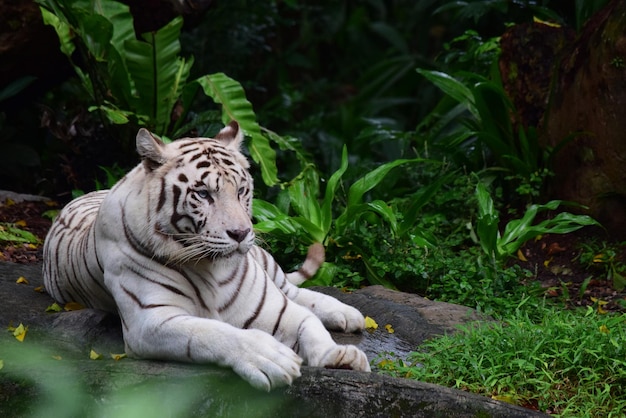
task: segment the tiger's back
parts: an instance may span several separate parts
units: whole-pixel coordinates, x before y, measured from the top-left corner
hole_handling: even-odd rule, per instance
[[[116,308],[114,300],[104,284],[103,277],[104,270],[98,258],[96,247],[96,238],[95,221],[102,202],[109,191],[105,190],[87,194],[72,201],[58,214],[47,236],[43,250],[43,257],[44,261],[43,272],[44,285],[49,294],[60,303],[77,302],[87,307],[100,309],[115,312]]]

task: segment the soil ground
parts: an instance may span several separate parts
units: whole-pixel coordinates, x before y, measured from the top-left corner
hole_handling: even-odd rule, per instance
[[[611,242],[605,230],[598,228],[586,228],[577,232],[565,235],[546,235],[537,240],[528,241],[513,262],[532,272],[533,276],[530,280],[536,280],[541,284],[546,297],[556,299],[570,307],[593,306],[601,311],[626,311],[626,290],[616,290],[614,284],[615,274],[626,277],[626,242]],[[52,220],[42,214],[52,210],[59,209],[59,205],[40,202],[0,202],[0,229],[4,223],[20,223],[21,228],[33,233],[40,239],[40,243],[36,245],[13,243],[0,241],[0,260],[18,263],[35,263],[42,259],[42,244]]]

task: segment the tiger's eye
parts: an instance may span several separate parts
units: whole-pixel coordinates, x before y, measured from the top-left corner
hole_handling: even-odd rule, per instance
[[[238,196],[240,196],[240,197],[245,193],[246,189],[244,187],[240,187],[238,190]]]
[[[211,196],[208,190],[202,189],[198,190],[196,190],[195,193],[196,194],[198,198],[206,200],[208,200],[210,204],[211,203],[215,200],[211,197]]]

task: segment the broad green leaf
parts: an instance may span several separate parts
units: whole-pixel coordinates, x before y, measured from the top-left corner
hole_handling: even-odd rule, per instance
[[[109,80],[109,87],[113,96],[119,101],[117,105],[129,109],[137,110],[133,104],[132,86],[131,77],[125,59],[126,55],[125,44],[125,40],[136,40],[133,22],[133,18],[127,6],[121,3],[105,1],[94,2],[94,10],[109,21],[113,30],[108,50],[107,61],[107,67]]]
[[[403,164],[430,161],[420,158],[415,159],[400,159],[381,165],[368,173],[353,183],[348,192],[348,208],[351,206],[360,204],[362,200],[363,195],[378,185],[391,170]]]
[[[124,44],[126,61],[128,70],[134,82],[136,98],[134,105],[137,113],[149,115],[151,127],[159,136],[165,134],[169,125],[172,109],[182,90],[184,84],[189,74],[191,63],[179,57],[180,49],[179,36],[183,21],[180,17],[173,20],[158,31],[149,33],[143,35],[143,41],[137,40],[126,40]]]
[[[307,219],[321,229],[321,211],[318,200],[318,192],[319,178],[315,169],[313,166],[307,166],[298,177],[288,188],[291,205],[298,214]]]
[[[408,235],[412,243],[420,247],[424,247],[435,248],[438,242],[436,238],[432,233],[427,230],[412,230]]]
[[[255,230],[264,233],[269,233],[276,230],[279,230],[286,234],[296,234],[299,228],[295,222],[286,214],[270,203],[259,199],[253,199],[253,216],[256,221],[255,226]]]
[[[342,152],[341,166],[339,168],[330,178],[327,184],[321,209],[322,229],[327,232],[330,231],[332,223],[332,204],[335,198],[336,189],[343,175],[348,167],[348,158],[347,147],[344,145]]]
[[[222,105],[222,120],[225,125],[232,120],[237,121],[246,134],[251,138],[248,148],[253,160],[260,165],[262,177],[266,185],[271,186],[278,183],[275,151],[271,147],[267,138],[263,136],[251,104],[247,99],[244,90],[238,82],[221,73],[217,73],[199,78],[195,82],[201,87],[205,94],[211,98],[217,103]],[[185,94],[185,103],[191,103],[195,94],[194,88],[190,87]]]
[[[130,113],[126,111],[118,110],[120,109],[110,107],[106,105],[99,106],[93,106],[88,109],[91,112],[95,110],[100,110],[104,112],[109,121],[114,124],[125,124],[129,122],[128,117]]]
[[[0,242],[4,241],[36,244],[40,241],[35,235],[28,231],[19,228],[11,224],[5,223],[0,223]]]
[[[396,290],[395,285],[378,273],[374,268],[369,261],[367,257],[363,256],[362,261],[366,269],[367,274],[367,278],[370,283],[374,285],[381,285],[386,288]]]
[[[114,1],[95,0],[91,2],[93,8],[93,12],[104,17],[111,23],[113,31],[110,41],[111,45],[121,54],[124,49],[125,40],[135,39],[135,32],[133,22],[133,18],[128,6],[120,2]]]
[[[513,135],[513,129],[511,123],[511,112],[513,107],[506,95],[501,87],[492,82],[479,82],[471,90],[474,96],[476,107],[479,113],[480,129],[478,136],[494,153],[499,158],[506,156],[514,157],[519,159],[521,154],[516,145]],[[528,171],[525,167],[523,173]]]
[[[612,282],[614,289],[618,291],[622,291],[626,286],[626,277],[618,272],[616,268],[612,266],[609,271],[609,280],[612,280]]]
[[[301,226],[301,230],[306,231],[308,237],[310,237],[312,242],[324,242],[326,235],[326,231],[324,231],[317,225],[305,218],[301,217],[293,217],[292,220],[296,223]]]
[[[599,225],[597,221],[590,217],[585,215],[576,215],[566,212],[559,213],[553,218],[547,219],[535,225],[531,225],[538,212],[546,210],[554,210],[560,205],[561,201],[552,201],[545,205],[531,205],[527,210],[523,218],[519,220],[510,221],[505,228],[499,247],[501,256],[507,256],[513,254],[527,241],[540,235],[549,234],[564,234],[573,232],[585,226]]]
[[[482,250],[490,257],[496,257],[498,254],[497,249],[500,238],[500,234],[498,229],[499,217],[497,212],[494,207],[492,198],[484,185],[479,182],[476,187],[476,194],[479,206],[479,211],[476,223],[476,231]]]
[[[476,107],[474,97],[470,89],[456,79],[445,73],[437,71],[432,71],[421,69],[417,69],[417,72],[434,84],[446,94],[455,100],[464,105],[467,109],[474,117],[479,118],[479,113]]]
[[[56,32],[60,42],[60,49],[62,53],[71,58],[75,48],[72,31],[70,25],[65,20],[61,20],[57,15],[51,12],[44,7],[40,7],[44,23],[53,27]]]
[[[330,286],[332,283],[337,273],[338,268],[334,263],[324,262],[320,268],[315,275],[315,276],[309,279],[302,284],[301,287],[322,286]]]
[[[429,161],[424,159],[419,158],[417,159],[400,159],[382,165],[365,175],[353,183],[349,190],[347,206],[341,215],[335,221],[336,230],[337,234],[342,235],[349,223],[353,222],[356,218],[363,211],[362,200],[364,194],[377,186],[392,169],[402,164]]]
[[[376,200],[367,203],[365,207],[369,210],[379,215],[384,221],[388,223],[394,235],[397,235],[398,223],[394,212],[390,206],[385,202],[381,200]]]

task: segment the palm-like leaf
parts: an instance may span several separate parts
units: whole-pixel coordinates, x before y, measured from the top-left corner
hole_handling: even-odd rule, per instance
[[[251,104],[246,97],[245,92],[239,83],[222,73],[203,76],[195,81],[202,89],[206,95],[210,97],[217,103],[222,105],[222,120],[225,124],[233,120],[237,121],[246,134],[252,139],[248,147],[253,160],[259,164],[264,182],[269,186],[278,184],[277,170],[275,161],[276,157],[275,151],[271,147],[267,138],[263,136]],[[194,86],[190,86],[185,95],[185,102],[190,102],[192,97],[195,93]]]
[[[179,57],[180,49],[180,44],[178,40],[183,22],[181,18],[176,18],[157,32],[153,32],[143,35],[143,41],[131,39],[124,42],[125,58],[128,70],[134,83],[136,99],[133,103],[137,113],[147,115],[154,124],[151,128],[158,134],[165,134],[169,126],[171,111],[176,101],[182,92],[182,88],[189,74],[191,63]]]

